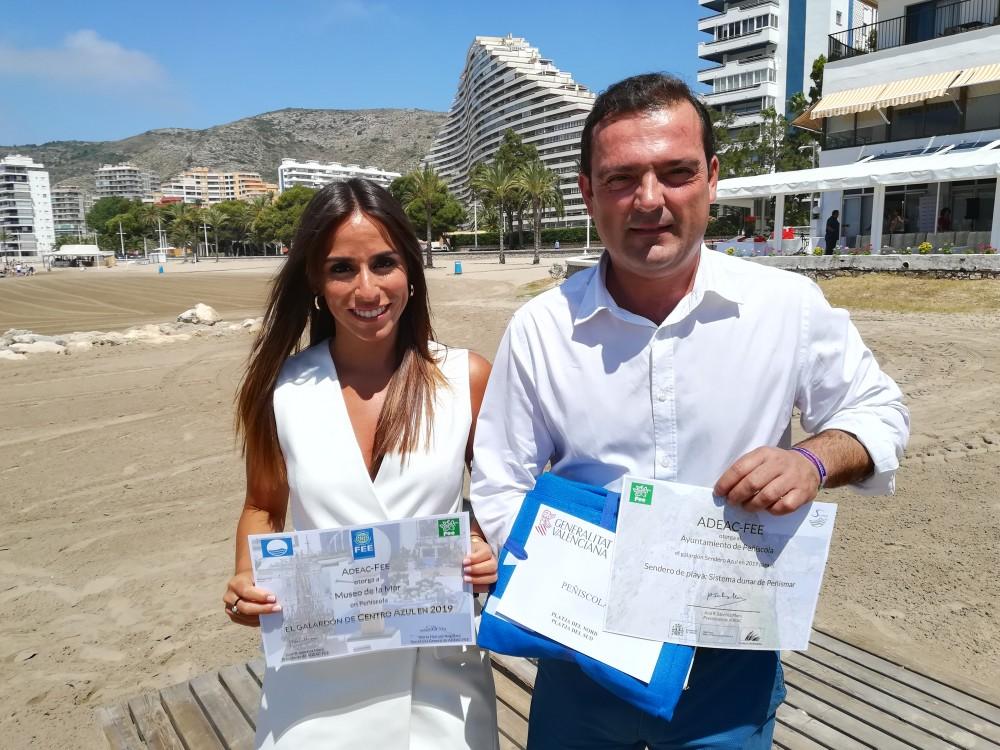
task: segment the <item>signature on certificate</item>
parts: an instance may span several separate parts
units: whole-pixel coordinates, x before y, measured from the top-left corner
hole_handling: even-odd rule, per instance
[[[746,597],[741,596],[734,592],[708,592],[706,595],[706,601],[710,604],[717,608],[724,608],[733,606],[746,601]]]

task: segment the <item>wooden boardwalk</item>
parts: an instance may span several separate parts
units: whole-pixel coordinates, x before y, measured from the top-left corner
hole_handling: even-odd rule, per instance
[[[816,630],[808,652],[783,654],[788,695],[778,714],[773,747],[785,750],[851,750],[857,748],[936,750],[942,748],[1000,749],[1000,706],[982,696],[973,696]],[[243,665],[230,666],[162,690],[96,709],[95,715],[112,749],[241,750],[253,748],[254,722],[259,701],[262,664],[259,660]],[[527,718],[536,667],[528,660],[494,655],[501,749],[524,749],[527,736]]]

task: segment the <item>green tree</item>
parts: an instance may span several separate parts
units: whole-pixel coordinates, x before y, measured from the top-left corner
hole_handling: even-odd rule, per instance
[[[499,263],[505,264],[504,233],[503,218],[507,207],[519,191],[515,179],[515,173],[503,162],[496,160],[490,163],[478,165],[474,171],[471,182],[472,188],[486,205],[495,207],[500,218],[499,247]]]
[[[389,188],[391,193],[402,203],[411,222],[415,224],[412,214],[418,215],[425,225],[426,233],[425,268],[433,268],[432,240],[435,235],[433,223],[435,213],[446,204],[450,195],[445,184],[430,165],[425,164],[423,169],[413,171],[393,181]]]
[[[252,224],[252,229],[256,239],[266,244],[273,242],[285,246],[291,245],[300,216],[316,191],[305,186],[296,185],[282,193],[276,200],[267,204],[260,202],[251,204],[254,211],[259,210]]]
[[[203,220],[212,228],[215,242],[215,263],[219,262],[220,249],[219,242],[219,231],[226,225],[229,220],[229,216],[227,212],[216,205],[207,207],[203,211]]]
[[[132,206],[133,202],[121,197],[105,197],[96,201],[86,216],[86,225],[98,235],[96,244],[105,249],[117,246],[116,241],[117,225],[112,233],[108,233],[108,222],[115,217],[127,213]]]
[[[533,264],[539,264],[540,258],[541,226],[543,209],[550,207],[555,208],[557,215],[562,217],[563,211],[562,193],[559,188],[559,175],[547,168],[537,159],[523,166],[515,175],[515,183],[518,188],[529,200],[533,213],[533,240],[534,247]]]
[[[507,129],[504,133],[502,141],[493,159],[503,164],[514,173],[525,168],[529,164],[539,159],[536,147],[531,144],[525,144],[520,136],[511,129]],[[508,222],[513,233],[514,216],[517,216],[518,232],[517,248],[521,248],[523,244],[523,215],[529,204],[529,197],[519,189],[510,196],[510,200],[506,203]]]
[[[820,54],[813,63],[810,76],[813,83],[809,90],[808,97],[808,104],[811,106],[816,104],[822,96],[823,81],[826,59],[825,55]]]

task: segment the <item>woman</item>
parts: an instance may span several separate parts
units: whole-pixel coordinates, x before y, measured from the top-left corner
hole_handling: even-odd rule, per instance
[[[295,529],[334,527],[459,511],[465,466],[471,458],[473,428],[490,368],[479,355],[434,344],[418,243],[400,206],[383,187],[361,179],[327,185],[316,194],[303,213],[286,263],[276,279],[239,393],[237,420],[247,464],[247,495],[237,531],[236,568],[223,599],[232,621],[257,627],[259,614],[281,611],[273,595],[253,585],[247,535],[282,531],[289,502]],[[384,652],[288,666],[266,672],[257,724],[257,746],[265,748],[367,747],[390,748],[451,747],[496,748],[495,696],[488,657],[476,648],[440,647]],[[465,580],[481,587],[496,580],[496,559],[474,523],[471,555],[465,559]],[[308,323],[310,347],[291,357]]]

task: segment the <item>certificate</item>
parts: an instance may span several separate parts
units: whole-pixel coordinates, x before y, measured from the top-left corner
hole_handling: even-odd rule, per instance
[[[765,512],[749,512],[730,506],[706,488],[625,476],[623,483],[605,627],[610,631],[679,644],[720,648],[772,650],[806,650],[828,553],[836,514],[836,504],[811,502],[788,515],[778,516]]]
[[[470,548],[468,513],[459,513],[358,526],[249,536],[255,584],[274,593],[282,611],[260,616],[265,659],[269,668],[297,662],[340,657],[371,651],[423,646],[475,644],[472,586],[463,580],[463,561]]]
[[[496,609],[497,614],[648,683],[652,675],[662,647],[661,643],[608,632],[603,628],[608,596],[611,557],[615,543],[615,533],[545,505],[540,505],[524,549],[528,558],[519,560]]]

